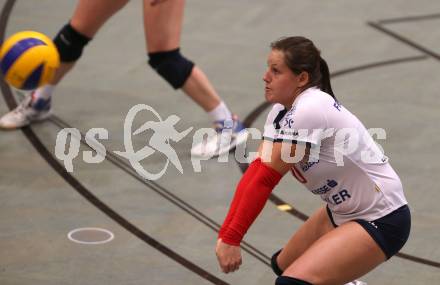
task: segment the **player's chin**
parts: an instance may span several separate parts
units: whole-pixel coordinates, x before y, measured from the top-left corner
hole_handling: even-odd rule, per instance
[[[272,103],[276,103],[275,100],[276,102],[274,95],[273,97],[273,93],[269,91],[270,92],[266,91],[265,94],[265,98],[267,102]]]

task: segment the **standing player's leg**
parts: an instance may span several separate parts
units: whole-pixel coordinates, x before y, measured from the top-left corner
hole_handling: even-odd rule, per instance
[[[144,23],[147,49],[150,59],[149,63],[158,71],[160,75],[176,89],[180,88],[192,99],[207,112],[211,111],[222,102],[212,85],[202,71],[190,61],[185,58],[180,54],[180,50],[168,57],[166,53],[175,51],[180,48],[180,42],[185,2],[184,0],[168,0],[153,6],[149,4],[151,0],[144,0]],[[169,60],[169,66],[160,66],[165,64],[164,60]],[[225,117],[230,117],[230,113],[227,110]],[[174,67],[171,61],[175,60]]]
[[[80,57],[83,49],[87,42],[91,40],[107,20],[127,4],[129,0],[118,0],[114,1],[100,0],[79,0],[73,15],[69,23],[61,29],[54,41],[59,44],[56,46],[63,49],[63,52],[60,51],[61,55],[61,68],[57,73],[53,81],[54,85],[58,83],[63,77],[73,66]],[[73,34],[79,34],[79,39],[72,35],[72,43],[65,42],[66,36],[63,32],[66,28],[68,33],[71,28]]]
[[[156,5],[151,5],[149,0],[144,0],[144,24],[147,49],[149,57],[149,64],[171,85],[176,89],[181,88],[185,93],[208,113],[213,121],[217,124],[216,128],[219,134],[213,138],[203,146],[193,148],[192,153],[198,155],[207,155],[205,156],[217,155],[230,149],[230,144],[223,146],[218,142],[222,141],[226,142],[230,139],[221,140],[221,132],[226,128],[232,129],[232,135],[233,145],[237,142],[235,135],[244,128],[239,121],[232,116],[228,108],[222,101],[202,70],[180,53],[180,39],[183,19],[185,0],[170,0],[162,2]]]
[[[51,98],[54,88],[73,67],[82,54],[83,49],[107,20],[124,6],[130,0],[115,0],[111,1],[103,0],[79,0],[73,15],[69,23],[63,26],[55,38],[54,42],[60,54],[61,63],[51,83],[38,89],[30,95],[26,97],[15,110],[3,116],[0,120],[0,127],[11,129],[25,126],[34,121],[43,120],[50,116]]]

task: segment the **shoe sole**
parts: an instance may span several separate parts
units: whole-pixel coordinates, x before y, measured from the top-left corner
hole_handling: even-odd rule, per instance
[[[30,125],[35,123],[39,123],[40,122],[48,119],[52,114],[53,113],[49,112],[48,113],[38,118],[32,119],[33,120],[28,120],[25,124],[19,125],[9,125],[11,126],[5,125],[0,125],[0,129],[8,131],[16,130]]]

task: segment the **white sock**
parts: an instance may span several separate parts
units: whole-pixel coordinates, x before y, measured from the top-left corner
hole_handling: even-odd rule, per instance
[[[209,112],[208,113],[208,114],[213,122],[217,121],[230,120],[232,119],[232,115],[228,108],[224,103],[222,100],[219,105]]]
[[[51,97],[55,87],[54,85],[47,84],[49,85],[45,85],[35,90],[34,94],[33,95],[33,99],[36,100],[41,98],[42,99],[47,100]]]

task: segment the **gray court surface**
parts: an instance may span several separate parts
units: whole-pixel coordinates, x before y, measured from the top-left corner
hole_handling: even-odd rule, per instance
[[[220,272],[214,252],[217,230],[225,215],[241,171],[231,152],[226,163],[214,159],[201,162],[201,172],[194,171],[189,152],[195,130],[209,126],[209,121],[204,112],[179,91],[174,91],[147,66],[141,16],[141,1],[131,1],[123,10],[108,22],[87,48],[81,61],[57,88],[54,98],[54,119],[17,131],[0,132],[0,284],[108,284],[274,284],[275,276],[268,265],[268,257],[283,245],[302,222],[303,215],[311,215],[323,202],[307,191],[288,174],[275,190],[273,198],[247,234],[242,266],[238,272],[226,275]],[[413,219],[411,238],[400,253],[361,279],[369,284],[440,284],[440,229],[439,152],[440,29],[440,2],[436,0],[336,1],[278,1],[244,0],[234,1],[188,0],[182,37],[182,51],[205,71],[219,93],[234,112],[245,120],[264,101],[262,77],[270,42],[284,35],[303,35],[313,39],[328,62],[333,75],[333,88],[340,101],[363,121],[368,128],[385,128],[387,138],[379,141],[403,182]],[[183,167],[182,174],[170,163],[164,176],[154,182],[139,178],[128,161],[113,153],[124,150],[124,121],[130,108],[137,104],[149,104],[164,119],[174,114],[181,118],[175,128],[181,132],[193,126],[193,131],[180,142],[171,142]],[[69,0],[0,0],[5,37],[27,28],[53,36],[71,15],[76,2]],[[99,140],[107,150],[106,160],[91,165],[83,160],[83,152],[91,150],[83,143],[73,162],[73,172],[66,172],[63,162],[55,157],[56,136],[62,127],[77,128],[84,135],[91,127],[108,129],[109,138]],[[68,232],[88,226],[105,229],[114,233],[114,240],[97,245],[76,243],[68,239]],[[143,168],[151,172],[161,170],[168,159],[158,152],[142,161]],[[22,95],[3,86],[0,102],[0,112],[5,114],[9,109],[6,99],[13,95],[18,100]],[[250,123],[261,131],[268,110],[264,108]],[[138,127],[147,120],[154,120],[153,114],[143,110],[135,119],[134,126]],[[148,135],[132,136],[136,150],[146,145]],[[85,239],[106,239],[106,234],[94,236],[83,234]],[[249,140],[248,151],[254,151],[258,140]],[[293,209],[281,212],[278,206],[287,203]]]

